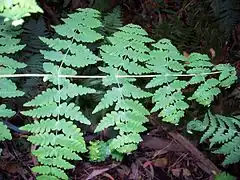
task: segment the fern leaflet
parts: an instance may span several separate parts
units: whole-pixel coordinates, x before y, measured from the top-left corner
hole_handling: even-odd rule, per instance
[[[121,28],[110,37],[108,37],[110,44],[108,45],[103,45],[100,47],[102,59],[106,63],[106,67],[100,67],[99,69],[107,74],[107,77],[103,81],[104,86],[110,86],[111,90],[108,90],[94,110],[93,113],[112,107],[114,107],[114,109],[106,114],[102,119],[94,131],[98,132],[112,126],[115,130],[119,131],[119,135],[109,141],[109,149],[113,158],[118,158],[120,154],[129,153],[137,149],[138,143],[142,140],[139,134],[147,129],[142,125],[149,120],[145,116],[150,114],[147,109],[140,103],[139,99],[150,97],[151,93],[143,91],[132,83],[137,80],[133,78],[116,78],[116,75],[133,74],[142,74],[150,72],[144,64],[149,58],[148,52],[151,50],[145,44],[154,41],[145,36],[148,34],[139,26],[130,24]]]
[[[205,139],[209,139],[210,143],[210,148],[211,148],[215,145],[221,145],[221,147],[213,151],[213,153],[222,154],[226,156],[225,160],[223,161],[223,165],[226,165],[238,162],[240,161],[240,135],[239,131],[240,127],[240,122],[239,117],[228,117],[220,115],[214,115],[209,111],[205,116],[204,120],[203,121],[197,120],[192,121],[188,123],[188,132],[192,133],[191,132],[192,130],[204,132],[200,142],[207,140]]]
[[[84,116],[79,107],[72,100],[73,98],[87,94],[91,94],[96,92],[94,89],[73,83],[68,78],[60,78],[59,75],[77,75],[77,71],[73,68],[81,68],[96,63],[98,59],[87,47],[84,43],[89,42],[94,42],[103,37],[94,30],[102,25],[99,19],[99,12],[92,9],[79,9],[75,14],[70,14],[68,18],[64,19],[65,24],[55,26],[54,28],[58,34],[55,39],[41,37],[42,42],[48,45],[49,49],[40,51],[47,61],[43,63],[43,69],[46,73],[50,73],[52,76],[46,76],[43,80],[52,84],[52,86],[37,96],[32,100],[24,104],[26,106],[32,106],[36,108],[25,111],[21,111],[23,115],[40,118],[40,121],[36,121],[32,124],[25,125],[21,128],[30,132],[34,135],[29,136],[28,140],[34,144],[38,145],[38,148],[32,153],[38,157],[39,166],[33,167],[33,171],[39,174],[38,179],[69,179],[64,171],[65,170],[75,168],[67,160],[80,160],[81,158],[77,153],[85,153],[87,150],[83,135],[80,129],[75,125],[73,121],[77,121],[88,125],[92,123]]]

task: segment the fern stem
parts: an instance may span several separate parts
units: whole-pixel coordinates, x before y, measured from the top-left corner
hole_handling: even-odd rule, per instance
[[[164,76],[182,77],[200,76],[207,75],[212,75],[222,73],[218,71],[215,72],[209,73],[190,74],[167,74],[161,75],[161,74],[143,75],[117,75],[114,77],[119,78],[150,78]],[[47,77],[54,76],[51,74],[12,74],[6,75],[2,74],[4,75],[0,75],[0,78],[10,78],[27,77]],[[84,79],[100,79],[107,78],[107,76],[95,75],[91,76],[87,75],[82,76],[80,75],[58,75],[59,78],[67,78]]]

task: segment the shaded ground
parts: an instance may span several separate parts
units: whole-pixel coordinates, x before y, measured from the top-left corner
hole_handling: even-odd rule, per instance
[[[213,179],[213,174],[219,172],[224,169],[215,165],[221,163],[223,157],[214,157],[208,152],[200,152],[196,146],[199,142],[195,141],[190,141],[177,132],[176,131],[172,131],[166,126],[162,126],[155,124],[159,121],[155,116],[151,116],[150,121],[154,128],[150,132],[143,136],[143,141],[140,145],[138,150],[132,154],[125,157],[122,163],[109,160],[103,163],[93,163],[81,161],[77,162],[76,168],[68,172],[70,179],[83,179],[95,179],[126,180],[130,179],[155,180],[166,180],[170,179],[183,180],[209,180]],[[3,155],[0,161],[0,180],[30,180],[34,179],[34,174],[31,173],[31,167],[36,163],[36,159],[31,155],[30,150],[31,148],[25,140],[24,135],[15,134],[15,136],[11,142],[4,143]],[[229,168],[234,175],[240,177],[238,170],[240,165],[234,165]],[[206,157],[211,157],[212,161]]]

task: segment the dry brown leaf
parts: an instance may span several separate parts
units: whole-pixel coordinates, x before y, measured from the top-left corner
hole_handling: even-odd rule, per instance
[[[154,160],[153,159],[152,164],[156,167],[165,168],[166,167],[168,163],[168,159],[166,158],[159,158]]]

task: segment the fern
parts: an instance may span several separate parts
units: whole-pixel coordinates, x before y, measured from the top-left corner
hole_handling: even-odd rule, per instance
[[[197,131],[204,132],[204,133],[200,141],[201,143],[205,141],[207,139],[209,139],[210,144],[210,148],[213,148],[214,145],[221,145],[220,148],[213,150],[213,153],[220,154],[224,154],[226,157],[224,161],[223,160],[223,165],[226,165],[238,162],[240,161],[240,131],[239,133],[240,126],[240,122],[239,117],[228,117],[220,115],[214,115],[209,111],[205,116],[204,120],[203,121],[197,120],[192,121],[188,123],[188,132],[192,134],[192,130]]]
[[[226,33],[225,35],[228,39],[229,38],[232,32],[233,28],[234,25],[239,23],[240,21],[240,15],[239,11],[240,9],[240,5],[239,1],[235,0],[210,0],[211,6],[213,10],[213,12],[217,20],[221,23],[224,28]]]
[[[154,106],[150,112],[159,112],[159,116],[165,121],[175,124],[179,123],[190,103],[194,100],[205,106],[209,106],[216,96],[221,92],[221,88],[229,88],[237,79],[235,69],[227,64],[214,66],[207,55],[192,52],[188,58],[182,55],[169,39],[162,39],[156,42],[148,37],[146,31],[137,25],[129,24],[114,30],[113,34],[106,39],[107,43],[100,47],[99,57],[90,50],[93,44],[104,38],[99,32],[105,24],[100,22],[100,12],[87,8],[78,10],[63,20],[63,24],[54,27],[56,34],[53,39],[47,36],[39,38],[42,43],[40,52],[44,59],[41,71],[45,73],[43,81],[47,84],[47,88],[32,99],[24,104],[25,109],[21,113],[36,119],[33,123],[25,125],[21,129],[31,132],[27,139],[37,147],[32,153],[38,158],[38,165],[31,169],[38,174],[37,179],[68,179],[65,171],[75,167],[69,161],[82,159],[81,153],[85,153],[89,150],[89,160],[100,162],[111,155],[113,159],[121,160],[124,154],[128,154],[137,149],[138,145],[142,140],[141,133],[148,129],[143,125],[148,121],[147,116],[151,114],[144,106],[142,99],[151,98]],[[87,87],[68,77],[75,77],[82,69],[92,65],[99,65],[98,70],[105,76],[97,76],[102,78],[102,83],[107,90],[99,102],[91,113],[106,112],[95,129],[96,133],[108,128],[115,130],[118,134],[106,142],[100,141],[91,142],[87,149],[81,129],[76,124],[90,125],[91,121],[83,113],[80,106],[74,102],[81,101],[80,96],[96,94],[96,89]],[[239,158],[239,132],[239,121],[235,119],[227,120],[223,117],[209,113],[203,121],[195,121],[189,124],[189,128],[207,132],[203,135],[201,142],[207,139],[211,142],[210,147],[220,144],[227,144],[213,152],[227,155],[225,165]],[[4,26],[0,26],[4,30],[0,30],[0,51],[1,55],[0,66],[1,74],[14,74],[17,68],[24,68],[25,64],[16,62],[7,55],[20,50],[25,46],[19,45],[19,41],[16,37],[19,33],[8,29]],[[10,79],[0,78],[0,97],[6,98],[24,95]],[[152,89],[154,93],[147,92],[140,87],[137,78],[146,77],[150,79],[145,88]],[[4,124],[0,122],[0,129],[6,133],[1,139],[10,139],[9,132]],[[0,110],[4,116],[11,116],[12,111],[7,110],[5,105],[0,105]],[[193,85],[195,87],[188,97],[184,90]]]
[[[155,105],[150,112],[155,112],[160,110],[159,116],[163,118],[163,121],[169,122],[177,125],[182,117],[184,116],[185,111],[189,106],[187,100],[196,100],[200,105],[209,106],[216,96],[221,92],[220,88],[227,88],[236,81],[237,77],[235,68],[227,64],[222,64],[215,66],[210,62],[210,58],[206,55],[198,53],[191,53],[188,58],[187,58],[180,54],[176,47],[167,39],[161,39],[156,43],[151,45],[155,48],[150,53],[151,59],[147,61],[149,69],[158,74],[156,77],[152,78],[150,82],[146,86],[146,88],[158,88],[152,97],[152,101]],[[190,97],[186,98],[182,91],[190,85],[199,85]],[[212,74],[219,74],[218,79],[208,76]],[[191,77],[189,80],[180,77]]]
[[[44,73],[43,67],[42,65],[45,61],[42,54],[40,54],[40,50],[46,50],[47,46],[39,39],[39,36],[44,37],[50,37],[50,33],[47,27],[45,20],[41,15],[38,19],[30,18],[28,18],[28,21],[24,23],[23,27],[22,40],[25,45],[26,43],[26,47],[25,47],[23,52],[19,55],[22,59],[26,59],[27,68],[26,68],[20,72],[22,73],[27,74],[33,73],[32,74],[40,73],[40,74]],[[37,77],[30,77],[26,79],[25,79],[21,82],[22,86],[22,90],[23,89],[25,93],[25,97],[31,98],[39,94],[40,90],[41,89],[38,90],[39,85],[42,84],[42,79]]]
[[[110,152],[109,153],[108,143],[103,141],[92,141],[90,142],[89,151],[89,157],[90,161],[99,162],[103,161],[109,156]]]
[[[190,98],[187,99],[191,100],[195,100],[194,99],[199,103],[205,106],[209,106],[212,101],[213,101],[215,96],[216,96],[221,92],[220,88],[229,88],[236,80],[237,79],[236,72],[235,68],[228,64],[220,64],[216,66],[215,66],[210,62],[210,58],[206,55],[204,55],[197,53],[192,53],[188,59],[188,63],[187,67],[188,67],[192,68],[187,71],[189,73],[198,74],[202,73],[202,75],[192,77],[192,78],[189,83],[191,84],[195,84],[202,83]],[[207,79],[208,74],[212,74],[210,72],[215,72],[213,71],[218,71],[220,75],[219,75],[218,79],[214,78]]]
[[[116,75],[137,74],[143,74],[149,72],[146,66],[144,66],[143,62],[147,61],[149,57],[148,53],[150,50],[145,44],[154,41],[146,37],[147,33],[139,26],[130,24],[121,28],[110,37],[107,38],[111,44],[100,46],[102,61],[107,64],[103,67],[98,68],[107,74],[107,77],[103,79],[103,84],[108,87],[110,87],[92,113],[96,113],[104,109],[110,109],[110,107],[115,107],[104,116],[94,131],[99,132],[109,127],[114,127],[115,130],[119,131],[119,135],[111,140],[109,143],[109,148],[113,158],[119,158],[118,154],[122,154],[129,153],[137,149],[137,145],[141,140],[140,133],[147,129],[142,125],[149,120],[144,116],[149,115],[148,110],[138,101],[143,98],[150,97],[151,93],[146,92],[133,84],[135,80],[134,78],[116,78]]]
[[[10,131],[7,127],[3,122],[0,122],[0,132],[1,130],[0,137],[0,141],[7,140],[5,139],[10,140],[12,139],[12,137]],[[1,106],[0,104],[0,118],[4,118],[8,117],[9,118],[15,114],[15,112],[11,110],[6,108],[6,105],[2,104]]]
[[[102,25],[99,20],[99,12],[91,9],[82,9],[73,14],[70,14],[68,18],[64,19],[65,24],[59,25],[54,27],[58,35],[55,39],[52,39],[43,37],[39,38],[50,48],[46,50],[41,50],[41,53],[48,62],[43,62],[43,68],[46,73],[51,74],[51,76],[47,76],[42,80],[52,83],[52,87],[43,92],[30,101],[24,104],[27,107],[32,106],[36,108],[21,112],[27,116],[36,117],[40,119],[32,124],[26,125],[20,129],[29,131],[34,135],[28,136],[29,141],[38,146],[39,147],[32,153],[37,156],[39,162],[39,166],[33,167],[33,171],[39,173],[38,179],[69,179],[64,171],[64,170],[73,168],[74,166],[67,161],[70,160],[80,160],[81,158],[77,153],[85,153],[87,150],[83,135],[74,123],[75,120],[88,125],[91,123],[82,113],[79,106],[70,101],[76,97],[97,92],[94,89],[75,84],[66,78],[61,78],[57,75],[76,75],[77,71],[73,68],[81,68],[97,62],[98,57],[93,54],[86,46],[80,43],[93,42],[99,40],[102,36],[94,30]],[[82,21],[78,21],[80,17]]]
[[[188,108],[189,105],[184,101],[185,98],[182,93],[181,90],[185,88],[189,84],[183,80],[177,80],[177,77],[174,76],[174,74],[181,73],[186,71],[184,65],[185,57],[179,53],[175,46],[172,45],[170,41],[166,39],[163,39],[152,45],[155,49],[150,52],[151,59],[148,62],[148,67],[154,72],[160,75],[152,79],[146,86],[146,88],[152,88],[159,87],[155,92],[152,98],[152,102],[156,104],[150,112],[155,112],[161,109],[159,116],[163,117],[162,121],[170,122],[178,125],[180,118],[184,116],[184,110]]]
[[[121,18],[121,10],[120,6],[118,6],[112,10],[113,11],[109,13],[105,16],[104,17],[103,21],[104,31],[106,34],[111,34],[115,32],[120,28],[124,25],[123,24]]]
[[[38,6],[35,0],[15,0],[11,1],[7,0],[3,0],[0,5],[0,16],[1,16],[5,17],[5,21],[9,21],[9,20],[13,21],[12,24],[15,25],[15,26],[23,23],[23,19],[22,18],[29,16],[30,16],[30,13],[36,13],[40,12],[43,13],[42,9]]]
[[[21,29],[17,28],[14,28],[6,23],[2,23],[4,24],[0,24],[0,75],[9,75],[14,74],[17,70],[17,69],[26,67],[27,66],[23,63],[17,62],[9,56],[25,47],[19,43],[20,41],[21,40],[16,37],[21,33]],[[18,90],[16,85],[12,80],[2,77],[0,79],[0,98],[10,98],[22,96],[25,93],[19,90]],[[0,121],[0,141],[6,140],[11,140],[12,138],[10,131],[4,123]],[[2,120],[2,118],[8,118],[12,117],[15,113],[15,112],[9,109],[7,109],[6,105],[2,104],[0,104],[0,120]]]

